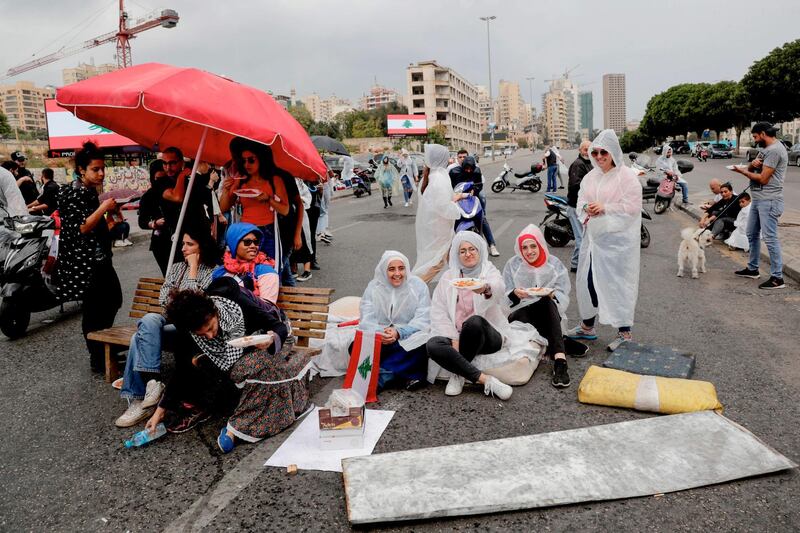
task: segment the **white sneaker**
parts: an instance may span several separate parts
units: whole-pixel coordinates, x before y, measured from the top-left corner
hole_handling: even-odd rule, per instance
[[[446,396],[456,396],[461,394],[464,386],[465,378],[459,375],[453,374],[450,378],[446,387],[445,392]]]
[[[156,406],[159,402],[165,389],[165,385],[161,382],[156,380],[151,380],[147,383],[145,396],[142,402],[142,407],[145,409]]]
[[[128,239],[123,239],[122,243],[123,241],[124,246],[132,246],[133,244],[133,242]]]
[[[126,246],[122,240],[115,240],[113,243],[113,247],[122,247]]]
[[[484,392],[487,396],[492,395],[502,400],[508,400],[511,396],[513,391],[512,387],[502,382],[493,376],[487,376],[484,386]]]
[[[120,417],[116,419],[115,424],[118,427],[125,428],[133,426],[149,417],[150,416],[150,412],[142,407],[142,400],[131,401],[127,409]]]
[[[489,252],[490,256],[496,257],[500,256],[500,254],[496,247],[496,245],[492,244],[489,248]]]
[[[404,205],[404,207],[409,207],[409,203],[407,202],[405,202]]]

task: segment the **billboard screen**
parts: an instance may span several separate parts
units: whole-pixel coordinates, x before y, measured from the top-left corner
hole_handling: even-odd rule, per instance
[[[81,120],[65,109],[57,105],[55,99],[45,99],[45,105],[50,152],[69,152],[78,149],[86,140],[90,139],[97,143],[100,148],[136,146],[135,142],[128,138],[117,134],[103,127]]]
[[[428,133],[426,115],[387,115],[387,133],[389,136],[396,135],[425,135]]]

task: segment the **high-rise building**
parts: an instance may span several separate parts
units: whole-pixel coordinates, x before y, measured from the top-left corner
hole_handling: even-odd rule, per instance
[[[43,130],[47,128],[44,100],[48,98],[55,98],[55,89],[51,87],[37,88],[32,81],[19,81],[12,85],[0,85],[0,110],[6,115],[10,127],[23,131]]]
[[[521,134],[525,126],[529,124],[530,120],[528,107],[522,98],[519,83],[504,80],[500,80],[497,101],[497,119],[498,129],[509,132],[509,134],[513,139],[516,134]]]
[[[492,103],[490,99],[487,86],[482,85],[475,85],[478,94],[478,98],[480,117],[480,132],[489,132],[488,124],[492,121],[493,114]]]
[[[333,120],[335,116],[342,112],[351,111],[353,107],[350,101],[345,99],[340,98],[335,95],[325,99],[321,99],[317,94],[312,94],[301,99],[302,102],[309,111],[314,121],[329,122]]]
[[[545,135],[550,145],[554,145],[558,148],[567,148],[571,141],[568,134],[567,103],[564,92],[557,90],[552,90],[543,95],[543,106]]]
[[[612,129],[619,135],[625,131],[626,123],[626,99],[625,74],[615,73],[603,75],[603,102],[604,124],[604,129]]]
[[[481,144],[480,131],[481,115],[477,88],[452,69],[440,65],[433,61],[424,61],[407,66],[408,95],[410,101],[409,114],[425,114],[429,128],[439,125],[445,126],[446,132],[445,136],[449,146],[455,149],[464,148],[471,152],[477,152]]]
[[[394,102],[398,102],[399,100],[397,91],[376,84],[372,87],[370,89],[369,93],[363,95],[360,101],[360,108],[364,110],[371,110],[388,104]]]
[[[594,129],[593,118],[593,93],[590,91],[582,91],[579,93],[580,113],[580,126],[581,130],[586,130],[590,136],[593,129]]]
[[[103,64],[95,66],[93,63],[89,64],[79,63],[77,67],[62,69],[62,76],[64,85],[67,85],[91,78],[100,75],[115,71],[119,68],[116,64]]]

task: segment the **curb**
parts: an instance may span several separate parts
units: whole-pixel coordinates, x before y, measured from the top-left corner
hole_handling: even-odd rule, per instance
[[[700,209],[695,207],[688,207],[682,204],[676,206],[676,207],[696,220],[700,220],[702,216],[702,213]],[[800,282],[800,271],[792,266],[784,263],[783,272],[785,276],[797,282]],[[768,264],[769,258],[769,254],[761,250],[761,259]]]

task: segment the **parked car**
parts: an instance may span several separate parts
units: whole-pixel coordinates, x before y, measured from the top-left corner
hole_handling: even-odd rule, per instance
[[[719,143],[712,143],[708,149],[709,154],[712,159],[719,158],[732,158],[733,150],[728,145]]]
[[[800,143],[794,145],[789,149],[788,154],[788,161],[789,165],[794,164],[800,167]]]
[[[690,154],[691,150],[689,145],[687,141],[678,140],[676,141],[671,141],[667,144],[672,148],[674,155],[683,154]],[[653,153],[660,155],[663,149],[663,145],[659,145],[653,148]]]
[[[503,155],[508,156],[513,155],[514,152],[513,151],[511,148],[507,148],[503,150]]]
[[[752,147],[747,150],[746,157],[748,161],[753,161],[758,155],[760,148],[756,147]],[[784,140],[779,141],[782,142],[788,151],[791,150],[792,146],[790,143]],[[789,161],[791,162],[791,158]]]

